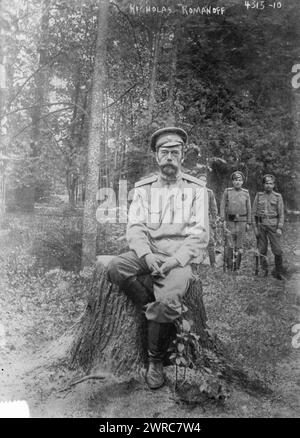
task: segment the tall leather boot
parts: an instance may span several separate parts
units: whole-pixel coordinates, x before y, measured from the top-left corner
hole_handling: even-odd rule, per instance
[[[163,386],[165,381],[163,370],[164,346],[164,338],[165,324],[162,324],[155,321],[148,321],[148,350],[149,364],[146,376],[146,382],[150,389],[157,389]]]
[[[274,277],[280,280],[283,280],[282,274],[283,272],[283,265],[282,256],[280,255],[275,255],[275,270]]]
[[[227,248],[227,269],[232,271],[233,269],[233,248]]]
[[[239,251],[236,258],[236,270],[239,270],[241,265],[242,255]]]
[[[260,258],[260,264],[262,269],[264,273],[264,277],[267,277],[268,275],[268,263],[266,257],[267,256],[261,255]]]
[[[216,261],[215,256],[215,252],[214,247],[208,247],[208,254],[210,262],[210,264],[213,268],[215,265]]]
[[[155,300],[153,293],[150,289],[145,287],[135,276],[128,278],[121,286],[121,288],[132,302],[139,307],[143,308],[147,304]]]

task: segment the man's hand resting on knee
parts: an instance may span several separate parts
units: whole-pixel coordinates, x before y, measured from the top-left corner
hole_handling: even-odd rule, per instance
[[[176,258],[172,257],[167,257],[162,265],[161,264],[160,270],[162,274],[162,276],[164,276],[172,269],[178,266],[179,264],[178,260]]]
[[[146,255],[145,254],[144,259],[152,275],[156,276],[160,276],[161,274],[160,266],[161,266],[165,259],[161,255],[157,254],[150,253]]]
[[[158,254],[157,254],[149,253],[151,254],[147,254],[144,258],[147,265],[153,276],[159,276],[164,277],[170,270],[179,265],[178,261],[173,257],[165,257]]]
[[[144,259],[150,271],[153,276],[159,276],[163,277],[172,269],[179,265],[179,263],[176,258],[172,257],[165,257],[158,254],[156,254],[150,253],[152,254],[147,254]]]

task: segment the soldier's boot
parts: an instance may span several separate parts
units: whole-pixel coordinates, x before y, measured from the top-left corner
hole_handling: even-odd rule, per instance
[[[263,255],[261,256],[260,257],[260,264],[264,274],[262,275],[265,277],[269,276],[268,275],[268,263],[266,258],[267,257]]]
[[[242,255],[239,251],[236,258],[236,270],[239,270],[241,265]]]
[[[135,276],[128,278],[122,285],[121,288],[132,302],[139,308],[143,310],[145,309],[146,304],[155,300],[153,293],[150,289],[145,287]]]
[[[276,279],[283,280],[284,278],[282,277],[283,271],[283,265],[282,256],[280,255],[275,255],[275,270],[274,274],[273,274]]]
[[[162,324],[155,321],[148,321],[148,352],[149,364],[145,379],[147,384],[150,389],[157,389],[163,386],[165,382],[165,378],[163,370],[164,346],[164,334],[165,324]]]
[[[233,248],[227,248],[227,269],[232,271],[233,269]]]
[[[214,248],[208,248],[208,254],[210,262],[210,264],[213,268],[215,265],[216,261],[215,256],[215,252]]]

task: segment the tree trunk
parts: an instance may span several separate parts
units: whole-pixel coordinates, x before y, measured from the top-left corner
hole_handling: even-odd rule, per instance
[[[40,133],[41,117],[45,111],[45,100],[48,93],[49,83],[48,51],[49,29],[49,17],[48,12],[42,14],[41,23],[40,37],[37,43],[38,61],[38,70],[35,75],[34,87],[35,103],[31,113],[32,123],[32,131],[31,135],[32,143],[32,156],[36,157],[40,155]],[[47,11],[47,4],[46,0],[43,0],[42,5],[42,10]]]
[[[117,376],[127,377],[137,375],[145,366],[147,362],[146,349],[146,319],[127,298],[125,294],[107,280],[107,273],[104,265],[98,264],[94,277],[86,309],[80,321],[71,351],[71,363],[73,367],[82,367],[86,372],[107,371]],[[200,280],[196,279],[190,286],[186,296],[186,303],[192,314],[192,318],[195,324],[192,330],[200,336],[200,343],[202,347],[213,348],[213,343],[206,330],[206,314],[202,298],[202,285]],[[144,277],[146,282],[148,277]]]
[[[159,58],[160,44],[161,37],[160,32],[161,32],[160,19],[158,21],[158,27],[155,33],[154,38],[153,49],[152,47],[153,54],[152,65],[150,77],[149,92],[148,115],[148,125],[150,125],[153,119],[153,115],[155,104],[155,94],[157,78],[158,62]]]
[[[294,133],[295,163],[295,169],[299,175],[300,169],[300,78],[298,78],[297,84],[294,84],[292,91],[292,114],[294,125],[294,130],[293,135]],[[300,209],[300,186],[299,182],[296,182],[295,187],[295,193],[294,197],[295,203],[293,206],[294,209]]]
[[[176,79],[177,65],[178,47],[178,43],[180,40],[179,31],[176,27],[174,30],[174,38],[171,52],[170,69],[170,73],[168,89],[169,93],[168,98],[167,108],[168,114],[168,124],[172,126],[172,125],[176,125],[176,110],[175,106],[176,88]]]
[[[94,263],[96,255],[96,238],[97,232],[96,209],[97,208],[96,197],[98,186],[99,165],[101,153],[102,135],[103,103],[103,98],[105,74],[106,48],[107,23],[108,9],[109,4],[108,0],[99,0],[96,50],[92,87],[91,114],[89,128],[88,153],[88,161],[87,180],[86,184],[82,241],[83,241],[82,265],[83,267]]]
[[[6,112],[7,83],[6,76],[6,70],[5,47],[5,38],[3,29],[1,33],[0,48],[0,113],[1,121],[0,130],[0,134],[2,138],[6,133],[6,129],[5,124],[2,118],[4,113]],[[5,162],[0,156],[0,227],[5,217]],[[1,141],[0,150],[0,155],[6,155],[6,148]],[[3,12],[4,12],[4,8],[1,0],[0,1],[0,12]],[[6,23],[8,27],[10,23]],[[1,17],[5,15],[2,13]]]
[[[79,173],[76,164],[77,151],[80,145],[79,140],[79,136],[77,132],[77,125],[76,120],[78,117],[79,110],[78,107],[80,99],[80,91],[81,83],[80,70],[80,66],[77,66],[74,77],[75,86],[72,101],[74,102],[73,111],[71,122],[70,134],[70,139],[68,143],[69,149],[68,156],[66,160],[67,187],[69,198],[69,204],[71,208],[74,208],[76,204],[76,192],[77,182],[79,177]],[[82,128],[82,123],[79,126],[80,131]]]

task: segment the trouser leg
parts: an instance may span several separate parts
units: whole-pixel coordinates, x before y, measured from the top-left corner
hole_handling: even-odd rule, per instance
[[[138,258],[134,251],[130,251],[113,258],[108,266],[108,274],[109,280],[113,283],[118,285],[122,287],[125,281],[132,277],[137,276],[143,275],[150,274],[149,269],[143,259]]]
[[[139,280],[136,276],[131,277],[123,283],[122,289],[127,296],[133,303],[139,307],[143,308],[145,306],[150,302],[155,300],[153,292],[150,288],[148,288],[142,283]]]
[[[227,234],[226,245],[227,246],[226,255],[227,269],[231,271],[236,269],[236,250],[237,234],[236,223],[232,221],[228,221],[230,222],[227,222],[227,228],[229,232],[228,236]]]
[[[274,255],[275,263],[275,269],[273,273],[275,277],[276,278],[281,280],[282,279],[283,270],[282,251],[280,241],[280,237],[281,236],[276,233],[276,227],[267,227],[266,229],[267,233],[270,243],[271,249]]]
[[[260,256],[260,261],[261,267],[263,270],[266,276],[268,275],[268,267],[267,256],[268,244],[267,233],[265,228],[263,225],[259,225],[258,228],[258,232],[259,234],[257,239],[257,243],[258,249]]]
[[[281,247],[281,236],[276,233],[276,229],[274,228],[269,228],[267,229],[267,233],[270,243],[271,249],[274,255],[281,256],[282,256],[283,253]]]
[[[145,262],[137,257],[133,250],[116,257],[108,264],[108,276],[110,281],[118,285],[125,293],[137,306],[142,307],[155,299],[152,288],[140,282],[139,279],[140,275],[151,274]]]
[[[246,231],[246,227],[247,223],[243,221],[238,221],[240,222],[236,222],[236,247],[239,252],[242,252],[245,239]]]
[[[188,309],[183,304],[182,299],[186,292],[192,277],[192,270],[189,265],[184,267],[177,267],[169,271],[164,278],[153,278],[153,285],[155,300],[147,305],[146,316],[147,319],[162,323],[172,322],[179,318]]]
[[[234,249],[235,247],[235,253],[234,257],[235,263],[235,270],[239,270],[241,265],[242,256],[244,240],[245,240],[246,228],[246,222],[242,221],[238,222],[236,222],[236,227],[235,244]]]

